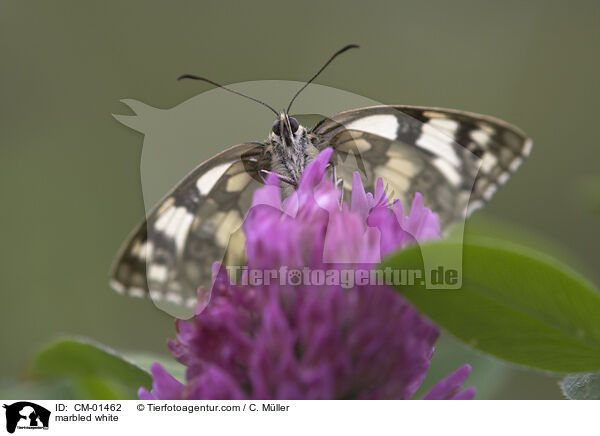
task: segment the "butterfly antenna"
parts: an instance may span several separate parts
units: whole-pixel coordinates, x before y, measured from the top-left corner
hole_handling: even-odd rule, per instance
[[[272,111],[276,116],[279,116],[278,112],[272,107],[266,103],[250,96],[244,94],[240,92],[222,85],[209,79],[202,77],[190,74],[184,74],[179,76],[177,80],[188,79],[203,81],[228,91],[256,102],[266,107]]]
[[[290,110],[293,103],[299,94],[326,68],[335,58],[348,50],[355,48],[359,48],[360,46],[356,44],[350,44],[340,49],[334,53],[324,65],[301,87],[293,97],[290,102],[286,111],[288,114]]]

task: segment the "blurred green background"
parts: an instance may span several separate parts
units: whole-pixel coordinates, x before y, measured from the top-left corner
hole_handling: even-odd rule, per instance
[[[121,297],[108,288],[107,271],[119,244],[143,215],[139,168],[142,136],[115,121],[110,113],[126,113],[118,99],[133,98],[160,108],[173,107],[209,86],[178,86],[173,79],[183,72],[197,72],[224,83],[268,79],[305,80],[328,55],[346,43],[357,42],[363,47],[329,68],[316,82],[357,93],[385,103],[452,107],[496,116],[521,126],[534,140],[533,155],[487,207],[469,222],[467,231],[512,233],[526,238],[526,243],[545,248],[599,284],[598,266],[600,183],[598,109],[600,98],[599,75],[600,3],[596,1],[453,1],[392,2],[368,1],[325,2],[308,0],[303,2],[171,2],[139,1],[117,2],[37,1],[0,3],[0,184],[2,191],[0,211],[1,244],[0,385],[11,386],[36,348],[62,333],[88,336],[117,349],[165,352],[165,340],[174,334],[172,320],[149,302]],[[494,385],[481,388],[479,398],[561,398],[555,378],[492,362],[444,337],[432,370],[473,361],[475,379]]]

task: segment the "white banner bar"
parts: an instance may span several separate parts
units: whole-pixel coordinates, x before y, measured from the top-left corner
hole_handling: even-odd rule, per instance
[[[350,401],[154,401],[45,401],[5,400],[4,424],[8,431],[23,436],[36,429],[45,429],[43,435],[94,435],[119,434],[168,435],[178,432],[182,434],[293,435],[322,435],[326,434],[359,435],[409,435],[430,434],[467,436],[471,435],[542,434],[546,435],[587,434],[598,427],[598,403],[589,401]]]

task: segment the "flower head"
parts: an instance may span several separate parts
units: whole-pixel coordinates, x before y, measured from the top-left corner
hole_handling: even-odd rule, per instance
[[[185,386],[156,364],[152,368],[154,383],[151,393],[140,388],[141,399],[337,399],[350,398],[373,399],[406,399],[412,397],[425,377],[439,332],[436,326],[422,316],[390,288],[372,284],[352,286],[349,290],[334,281],[328,282],[292,284],[280,281],[255,285],[232,284],[224,268],[215,264],[215,278],[208,306],[191,320],[177,322],[177,339],[168,343],[174,357],[187,367]],[[295,269],[336,272],[352,271],[359,266],[377,264],[384,255],[411,243],[439,237],[437,216],[424,206],[420,194],[415,196],[409,215],[405,217],[401,201],[396,201],[390,206],[382,182],[378,180],[374,194],[366,193],[358,175],[354,176],[351,207],[340,201],[340,191],[324,173],[332,150],[324,150],[307,168],[295,193],[282,201],[276,176],[269,178],[265,187],[255,193],[253,205],[244,223],[248,266],[251,270]],[[470,372],[470,366],[465,365],[435,386],[425,399],[473,398],[474,389],[461,390],[461,385]]]

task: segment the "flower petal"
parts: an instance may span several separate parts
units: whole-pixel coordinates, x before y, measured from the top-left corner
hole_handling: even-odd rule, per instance
[[[184,386],[164,369],[160,364],[154,363],[151,368],[151,373],[153,377],[153,388],[149,394],[143,387],[137,392],[141,400],[153,399],[172,400],[181,399],[183,394]]]
[[[431,389],[429,393],[424,396],[423,399],[430,400],[462,399],[472,399],[475,392],[474,388],[470,388],[463,392],[460,392],[461,386],[471,372],[471,368],[469,364],[465,364],[447,377],[439,382]]]

